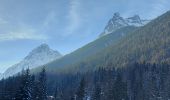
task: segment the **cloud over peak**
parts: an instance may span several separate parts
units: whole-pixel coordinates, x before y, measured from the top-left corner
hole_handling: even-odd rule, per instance
[[[27,39],[30,40],[28,39],[33,40],[47,40],[48,38],[49,37],[43,34],[39,34],[35,32],[37,31],[33,30],[29,29],[31,30],[27,30],[21,31],[23,30],[12,32],[4,33],[0,33],[0,42],[5,41],[20,40],[25,39]]]
[[[79,11],[81,6],[81,4],[80,0],[71,0],[69,6],[68,16],[67,16],[69,20],[68,26],[66,30],[69,32],[65,35],[69,35],[72,34],[78,29],[79,29],[82,19],[80,18],[83,16],[81,16]]]

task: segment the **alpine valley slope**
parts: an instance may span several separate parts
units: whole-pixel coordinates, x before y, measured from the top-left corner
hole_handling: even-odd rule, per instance
[[[129,64],[131,63],[138,62],[159,63],[164,63],[162,62],[170,63],[170,11],[169,11],[164,14],[153,20],[149,23],[148,24],[137,29],[131,32],[126,36],[121,39],[115,43],[112,44],[103,50],[99,52],[94,55],[92,55],[84,60],[82,60],[79,62],[66,65],[66,63],[64,66],[58,67],[57,62],[60,60],[47,64],[47,71],[52,72],[70,72],[72,73],[81,72],[94,70],[100,67],[110,68],[115,67],[124,67]],[[37,70],[41,70],[39,69],[34,69]]]
[[[85,60],[75,64],[74,65],[63,68],[64,71],[74,72],[81,71],[95,70],[97,68],[102,67],[106,68],[119,67],[124,67],[129,64],[137,62],[155,63],[157,64],[162,63],[166,63],[170,64],[170,11],[169,11],[155,19],[146,25],[137,29],[138,30],[133,31],[125,37],[116,43],[108,47],[94,56],[92,56]]]
[[[126,26],[119,28],[118,29],[113,31],[112,33],[105,35],[90,43],[75,51],[70,54],[69,54],[65,56],[60,59],[56,60],[45,65],[43,65],[47,67],[47,70],[56,71],[52,69],[55,69],[59,71],[59,69],[62,69],[66,67],[66,66],[70,66],[75,64],[76,63],[80,62],[89,58],[92,56],[93,56],[104,50],[106,48],[112,46],[110,45],[115,45],[119,41],[127,35],[138,29],[138,27],[133,25],[130,25]],[[39,71],[41,67],[38,68],[33,71]],[[116,22],[115,25],[117,22],[116,20]],[[113,27],[114,29],[114,26]]]
[[[6,78],[13,75],[17,74],[17,73],[22,71],[22,70],[27,68],[29,67],[30,69],[35,68],[38,66],[40,66],[50,62],[56,59],[58,59],[62,57],[62,55],[57,51],[55,51],[49,48],[50,47],[46,44],[43,44],[39,46],[33,50],[20,62],[19,63],[12,66],[8,68],[5,72],[1,74],[1,78]]]
[[[52,69],[50,72],[54,71],[56,70],[53,70],[53,68],[59,71],[59,69],[63,69],[66,66],[70,66],[74,64],[82,61],[94,55],[95,55],[106,48],[114,44],[115,44],[126,35],[131,32],[137,29],[137,27],[129,26],[119,29],[111,34],[109,34],[100,38],[99,38],[96,40],[73,52],[67,55],[66,55],[59,59],[57,59],[51,62],[44,65],[43,66],[44,68],[44,66],[47,67],[47,71],[48,69]],[[35,69],[33,69],[33,71],[35,74],[38,70],[38,73],[42,68],[41,68],[42,66],[40,66]],[[125,35],[122,35],[123,34]]]

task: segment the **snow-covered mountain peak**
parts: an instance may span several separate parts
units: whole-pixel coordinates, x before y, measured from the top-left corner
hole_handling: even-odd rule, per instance
[[[41,52],[44,52],[50,50],[49,46],[46,44],[41,44],[41,45],[32,50],[31,54],[32,53]]]
[[[105,36],[103,35],[109,34],[117,30],[118,29],[128,26],[134,26],[139,27],[144,25],[150,21],[141,19],[139,15],[134,15],[133,17],[125,18],[121,17],[121,15],[117,12],[118,13],[114,13],[113,17],[111,18],[105,28],[103,33],[99,35],[101,36]]]
[[[21,69],[25,69],[29,67],[30,69],[35,68],[48,63],[52,61],[60,58],[61,57],[63,56],[57,51],[55,51],[51,49],[50,48],[47,44],[41,44],[41,45],[32,50],[24,59],[17,64],[14,65],[10,67],[4,72],[2,76],[5,78],[13,75],[21,71],[23,70]]]
[[[104,32],[100,35],[102,36],[110,33],[124,26],[127,26],[128,25],[126,21],[125,21],[123,17],[122,18],[118,12],[116,14],[115,12],[112,18],[113,19],[110,19],[107,25],[104,30]]]
[[[127,21],[128,25],[137,26],[137,27],[142,26],[146,24],[146,21],[145,23],[146,20],[142,20],[139,15],[135,15],[132,17],[126,18],[125,20]]]
[[[112,20],[113,19],[117,19],[121,18],[120,14],[121,13],[118,12],[114,13]]]
[[[127,18],[127,20],[130,20],[134,23],[142,23],[142,21],[139,15],[135,15],[132,17]]]
[[[135,16],[129,18],[127,19],[137,20],[141,20],[140,16],[138,15],[133,15]]]
[[[34,49],[39,49],[50,48],[47,44],[44,43],[42,44],[36,48]]]

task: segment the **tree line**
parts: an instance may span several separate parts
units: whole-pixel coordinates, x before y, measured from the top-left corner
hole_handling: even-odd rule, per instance
[[[30,74],[30,70],[28,69],[22,71],[21,74],[20,74],[16,76],[10,77],[7,79],[2,79],[0,83],[0,100],[47,100],[47,99],[46,76],[45,67],[44,69],[43,67],[42,72],[40,72],[38,77],[37,78],[33,75]]]
[[[99,68],[98,70],[81,73],[74,73],[63,74],[49,73],[42,69],[42,72],[39,73],[39,75],[31,75],[29,69],[23,71],[21,75],[16,76],[1,80],[0,83],[0,100],[166,100],[170,99],[170,65],[165,63],[157,64],[152,64],[142,62],[144,63],[136,63],[130,64],[123,68]]]

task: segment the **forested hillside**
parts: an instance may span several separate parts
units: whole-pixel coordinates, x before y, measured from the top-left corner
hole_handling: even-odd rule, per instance
[[[30,75],[28,70],[20,75],[16,77],[11,77],[5,80],[0,80],[0,100],[12,100],[11,97],[15,100],[24,100],[28,98],[27,100],[114,100],[166,100],[170,99],[170,84],[169,86],[170,80],[170,65],[165,63],[158,64],[140,63],[129,64],[126,68],[122,68],[114,69],[116,68],[109,69],[105,69],[101,68],[93,72],[87,72],[83,74],[82,73],[72,74],[67,74],[61,75],[47,73],[43,70],[38,76]],[[46,75],[47,74],[47,78]]]
[[[101,67],[127,67],[125,66],[131,63],[138,62],[139,62],[158,63],[158,64],[164,62],[169,63],[170,61],[169,57],[170,57],[169,51],[170,37],[170,12],[167,12],[149,23],[146,25],[136,29],[130,32],[125,36],[115,42],[112,43],[108,46],[102,50],[93,49],[101,45],[92,45],[93,48],[89,51],[93,52],[94,53],[88,56],[86,55],[90,54],[88,52],[84,53],[79,53],[79,50],[61,59],[48,64],[45,66],[48,66],[47,71],[56,73],[57,72],[67,72],[71,73],[75,72],[83,72],[91,70],[95,70]],[[110,40],[114,37],[110,37],[113,35],[115,37],[115,36],[114,32],[108,35],[98,40],[97,39],[94,43],[98,43],[97,41],[104,39],[108,39]],[[86,50],[86,48],[90,46],[90,44],[82,48],[80,51]],[[41,68],[40,66],[39,69],[34,69],[36,70],[40,70]],[[76,56],[76,58],[73,57]],[[99,42],[102,43],[104,42]],[[84,55],[79,55],[82,54]],[[79,60],[74,60],[77,59]]]
[[[138,28],[134,27],[125,27],[116,31],[113,33],[106,35],[87,45],[70,54],[65,56],[46,65],[30,71],[29,70],[23,71],[17,75],[0,81],[0,100],[67,100],[170,100],[170,11],[152,21],[146,25]],[[123,36],[119,33],[124,33],[127,35]]]
[[[78,63],[73,64],[70,68],[70,65],[62,69],[64,70],[68,68],[70,69],[68,70],[72,72],[79,71],[83,71],[94,70],[100,67],[126,67],[129,63],[140,62],[156,63],[160,63],[164,62],[169,63],[170,61],[170,51],[169,47],[170,41],[170,12],[168,12],[152,21],[146,25],[142,27],[141,27],[134,31],[130,33],[115,44],[112,45],[108,47],[102,51],[93,56],[89,57],[89,58]]]
[[[88,59],[92,56],[97,56],[95,55],[99,53],[100,52],[101,52],[106,48],[117,43],[120,40],[126,36],[131,32],[135,31],[137,28],[138,27],[130,26],[126,26],[128,27],[124,27],[112,33],[97,39],[97,40],[94,41],[73,52],[70,54],[66,55],[60,59],[56,60],[54,60],[54,61],[47,64],[44,66],[48,66],[47,71],[49,71],[49,70],[53,72],[53,71],[57,71],[56,70],[61,72],[61,69],[62,71],[64,67],[73,65],[74,64],[82,61],[86,59]],[[39,67],[32,71],[36,72],[41,70],[41,67]]]

